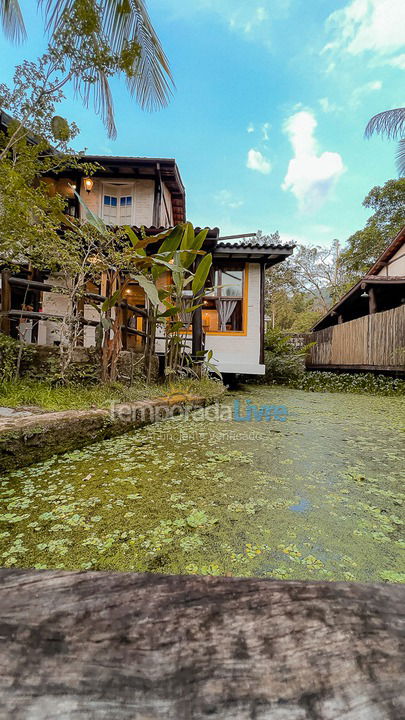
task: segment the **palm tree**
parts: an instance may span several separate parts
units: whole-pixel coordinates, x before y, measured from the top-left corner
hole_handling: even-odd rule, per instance
[[[137,44],[139,51],[133,65],[133,72],[125,78],[131,95],[135,94],[139,104],[143,109],[152,110],[167,105],[173,86],[173,81],[168,62],[159,40],[152,25],[143,0],[89,0],[85,0],[86,9],[97,13],[100,23],[100,32],[107,41],[112,52],[119,54],[132,44]],[[7,37],[17,43],[25,39],[26,33],[23,17],[18,0],[0,0],[0,19]],[[97,91],[94,96],[96,111],[101,113],[110,137],[116,137],[112,99],[108,79],[105,75],[98,73],[95,78]],[[78,4],[79,0],[37,0],[38,5],[45,10],[46,28],[51,35],[62,26],[68,13]],[[82,95],[86,105],[89,99],[89,85]],[[78,90],[81,79],[76,77],[75,83]],[[79,46],[82,38],[71,39]],[[97,48],[97,31],[93,38]]]
[[[401,176],[405,175],[405,108],[398,108],[382,112],[372,117],[366,127],[365,134],[367,138],[371,137],[374,133],[384,135],[390,139],[395,139],[399,140],[398,148],[396,157],[398,170]]]

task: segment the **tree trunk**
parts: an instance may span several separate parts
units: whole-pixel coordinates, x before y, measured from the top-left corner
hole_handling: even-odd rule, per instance
[[[405,611],[405,587],[397,585],[363,585],[340,583],[288,582],[253,579],[144,575],[96,572],[80,573],[1,570],[1,636],[0,717],[18,720],[201,720],[209,718],[228,720],[397,720],[405,717],[404,627]]]

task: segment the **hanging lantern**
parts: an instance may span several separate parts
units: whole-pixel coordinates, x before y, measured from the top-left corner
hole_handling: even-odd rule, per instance
[[[90,193],[94,185],[94,181],[90,177],[86,177],[83,181],[84,187],[87,193]]]

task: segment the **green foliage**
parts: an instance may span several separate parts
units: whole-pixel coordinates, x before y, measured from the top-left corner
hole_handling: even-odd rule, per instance
[[[69,78],[86,106],[92,94],[95,112],[101,114],[111,138],[116,136],[112,99],[109,80],[112,75],[124,73],[130,93],[135,94],[140,105],[148,109],[167,105],[172,80],[168,63],[143,3],[139,2],[104,0],[38,0],[37,4],[45,9],[46,29],[49,33],[51,49],[62,49],[60,57],[64,62]],[[14,40],[20,41],[26,34],[24,23],[18,0],[2,0],[0,7],[0,18],[7,36]]]
[[[265,375],[261,381],[267,383],[287,383],[299,379],[305,373],[304,364],[307,346],[301,349],[296,349],[291,341],[291,336],[287,335],[279,330],[269,330],[266,335],[265,340],[265,362],[266,370]]]
[[[30,347],[11,338],[0,332],[0,383],[8,383],[13,381],[15,377],[18,360],[20,359],[22,363],[30,362],[33,352]]]
[[[179,574],[184,573],[266,577],[301,580],[376,582],[403,582],[403,549],[401,508],[405,500],[403,489],[403,444],[399,428],[403,425],[403,399],[307,394],[286,388],[258,386],[249,388],[248,398],[255,403],[285,404],[292,411],[288,422],[247,427],[243,423],[195,422],[190,417],[161,423],[18,470],[0,478],[0,564],[7,567],[29,567],[110,570]],[[224,401],[232,407],[234,394]],[[304,509],[296,509],[305,498]]]
[[[347,277],[347,283],[352,284],[366,272],[405,223],[405,178],[400,178],[396,180],[389,180],[382,187],[376,186],[370,191],[363,202],[364,207],[371,208],[374,212],[367,222],[365,228],[354,233],[348,240],[348,245],[341,257]]]
[[[335,373],[324,371],[315,371],[313,372],[306,372],[293,382],[292,386],[303,390],[315,392],[340,392],[389,396],[394,396],[405,395],[405,380],[382,375],[376,375],[372,373]]]
[[[14,380],[14,362],[13,362],[11,375],[0,375],[1,384],[0,389],[0,404],[7,407],[36,406],[44,410],[57,411],[61,410],[97,408],[110,407],[112,402],[118,402],[129,403],[151,398],[163,397],[173,391],[172,385],[156,384],[146,385],[143,379],[136,380],[130,387],[119,382],[106,384],[96,383],[89,383],[87,378],[77,378],[73,381],[62,385],[57,382],[53,382],[28,378]],[[206,378],[199,380],[177,381],[176,386],[176,392],[180,394],[197,396],[212,400],[221,397],[224,391],[223,384]],[[0,335],[0,339],[5,336]]]
[[[6,133],[0,133],[0,262],[17,265],[29,261],[39,269],[46,268],[51,270],[61,264],[68,269],[72,255],[72,249],[67,237],[59,232],[66,200],[58,194],[51,194],[49,184],[44,178],[51,173],[78,169],[80,156],[68,148],[67,141],[77,135],[78,129],[74,123],[68,124],[66,120],[55,114],[55,107],[63,100],[62,85],[59,74],[65,70],[60,54],[54,49],[53,54],[47,53],[36,62],[25,62],[15,69],[12,88],[0,83],[0,107],[13,116]],[[96,167],[85,162],[82,171],[91,174]],[[55,146],[55,132],[59,137]],[[59,152],[54,153],[50,145]]]

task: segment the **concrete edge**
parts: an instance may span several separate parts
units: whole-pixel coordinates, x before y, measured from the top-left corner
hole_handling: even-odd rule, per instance
[[[96,442],[126,433],[130,431],[179,414],[187,408],[191,410],[211,404],[221,397],[207,398],[199,396],[183,396],[165,397],[125,404],[121,403],[114,406],[114,412],[106,409],[72,410],[46,413],[27,417],[8,418],[0,422],[0,473],[4,473],[46,460],[53,456],[85,447]]]

